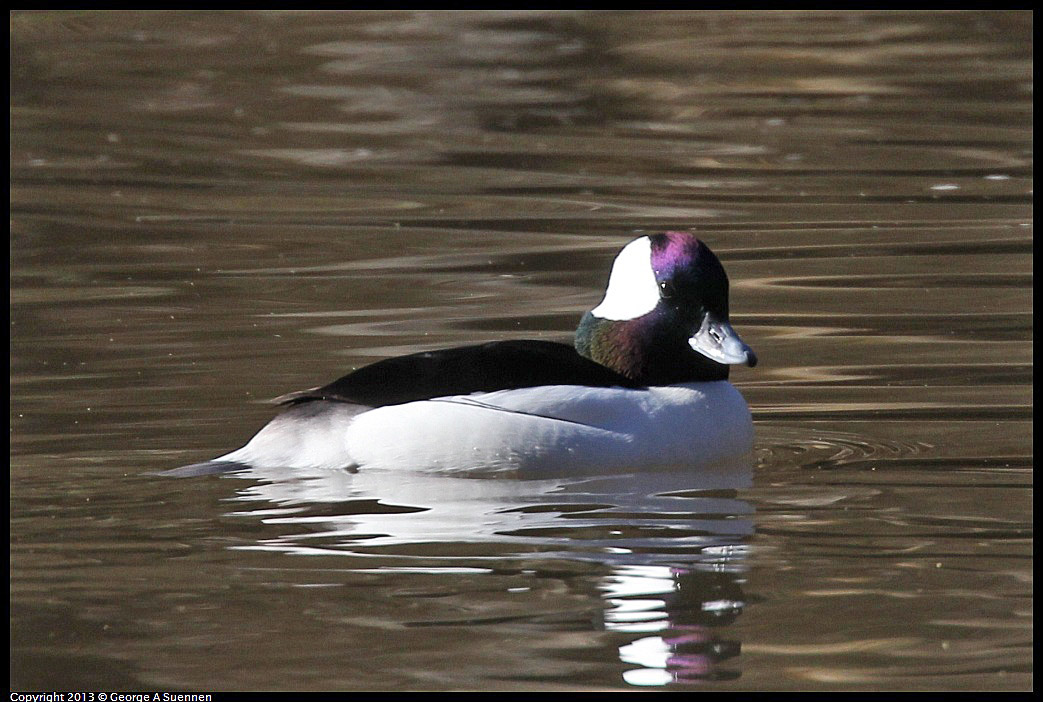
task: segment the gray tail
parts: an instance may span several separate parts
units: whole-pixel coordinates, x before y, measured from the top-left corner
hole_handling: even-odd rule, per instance
[[[198,476],[222,474],[248,469],[250,465],[229,461],[212,460],[204,462],[191,464],[168,470],[156,472],[152,474],[167,477],[194,477]]]

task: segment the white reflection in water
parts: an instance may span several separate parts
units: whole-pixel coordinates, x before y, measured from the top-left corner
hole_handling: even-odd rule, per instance
[[[491,572],[477,565],[453,561],[454,544],[483,542],[497,545],[496,558],[572,559],[605,564],[610,570],[597,584],[605,605],[601,624],[605,631],[633,634],[635,639],[618,648],[618,660],[630,668],[622,675],[628,684],[645,686],[735,677],[739,674],[720,669],[721,663],[738,655],[739,644],[720,635],[743,611],[742,575],[747,539],[753,532],[753,508],[734,492],[751,484],[753,461],[749,459],[700,472],[677,470],[578,478],[522,479],[463,478],[423,473],[382,471],[297,473],[291,476],[253,470],[235,475],[257,481],[239,490],[235,500],[260,504],[233,513],[280,527],[280,535],[235,548],[301,555],[373,556],[372,548],[379,548],[382,566],[347,570],[377,573]],[[445,543],[445,563],[418,562],[404,547],[422,543]]]
[[[239,490],[235,500],[265,503],[234,514],[258,517],[265,523],[291,526],[284,535],[243,548],[263,548],[298,552],[301,546],[314,553],[313,541],[322,541],[328,553],[350,553],[354,546],[382,546],[431,542],[535,542],[566,547],[573,556],[577,547],[598,552],[598,560],[636,562],[654,554],[641,552],[648,547],[696,545],[703,549],[721,545],[714,536],[740,537],[752,532],[749,516],[753,509],[745,502],[720,494],[750,485],[753,459],[748,458],[696,472],[677,470],[576,478],[522,479],[463,478],[421,472],[364,470],[354,474],[343,471],[283,471],[251,469],[234,475],[259,481]],[[343,512],[326,506],[316,515],[316,505],[343,506]],[[306,533],[291,527],[308,524]]]
[[[673,683],[691,683],[701,680],[737,677],[738,673],[720,669],[721,662],[739,655],[740,644],[721,637],[721,629],[742,614],[741,583],[737,574],[714,567],[729,562],[734,569],[741,551],[716,563],[704,563],[699,568],[680,568],[669,566],[620,566],[603,584],[609,609],[605,612],[605,628],[612,631],[648,634],[619,647],[620,662],[640,666],[623,672],[623,679],[629,684],[640,686],[661,686]]]

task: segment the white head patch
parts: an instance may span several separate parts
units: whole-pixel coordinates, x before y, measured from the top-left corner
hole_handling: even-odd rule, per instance
[[[637,239],[626,245],[617,256],[613,264],[606,293],[601,303],[592,310],[592,314],[602,319],[625,320],[637,318],[652,311],[660,301],[659,289],[652,266],[651,255],[651,240],[646,236]]]

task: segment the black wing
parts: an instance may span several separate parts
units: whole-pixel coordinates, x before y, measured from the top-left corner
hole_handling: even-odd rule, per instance
[[[555,342],[531,340],[511,340],[414,354],[383,360],[357,370],[325,386],[286,395],[276,401],[285,405],[317,400],[339,401],[375,407],[397,404],[443,396],[551,385],[576,385],[602,387],[641,387],[628,378],[577,353],[573,347]]]

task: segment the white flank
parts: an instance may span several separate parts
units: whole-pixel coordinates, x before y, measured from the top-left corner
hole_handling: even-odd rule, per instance
[[[624,247],[617,256],[613,264],[604,300],[591,311],[598,318],[613,320],[625,320],[637,318],[652,311],[660,300],[658,285],[651,264],[651,240],[647,237],[640,237]]]
[[[651,467],[705,465],[743,454],[752,448],[753,428],[748,407],[738,391],[726,381],[637,389],[549,386],[443,398],[375,409],[355,417],[345,434],[352,456],[362,470],[370,468],[458,471],[517,469],[530,473],[575,474]]]
[[[520,470],[529,475],[577,475],[673,466],[710,466],[745,454],[752,448],[753,426],[747,405],[737,390],[725,381],[639,389],[549,386],[432,399],[358,412],[359,408],[332,402],[292,408],[264,427],[246,446],[216,460],[243,463],[255,468],[326,469],[348,468],[453,472]]]

